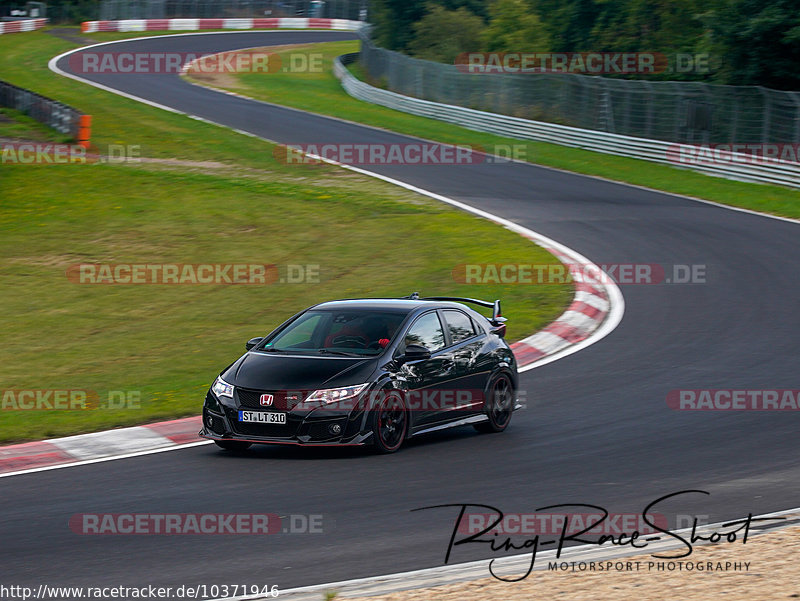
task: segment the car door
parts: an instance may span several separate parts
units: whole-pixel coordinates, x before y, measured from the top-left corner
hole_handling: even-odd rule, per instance
[[[455,362],[449,349],[444,328],[436,309],[418,316],[406,330],[403,343],[397,351],[403,353],[406,346],[412,344],[423,346],[431,352],[431,358],[424,360],[404,363],[401,369],[401,376],[406,382],[409,409],[412,414],[412,419],[415,427],[428,425],[444,419],[442,403],[443,393],[453,388]]]
[[[460,416],[465,417],[482,411],[487,374],[487,366],[483,358],[482,351],[485,343],[486,334],[476,327],[471,318],[465,313],[457,309],[445,309],[441,311],[450,344],[449,352],[454,362],[453,377],[449,385],[453,387],[458,404],[456,411]]]

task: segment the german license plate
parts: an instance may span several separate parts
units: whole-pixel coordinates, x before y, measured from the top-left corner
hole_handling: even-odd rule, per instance
[[[239,422],[270,424],[286,424],[286,413],[280,412],[248,411],[239,411]]]

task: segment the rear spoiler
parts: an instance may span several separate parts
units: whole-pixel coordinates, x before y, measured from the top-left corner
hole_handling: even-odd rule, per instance
[[[501,301],[498,299],[493,302],[484,300],[461,297],[420,297],[418,291],[404,298],[415,300],[450,301],[474,304],[483,307],[492,308],[492,316],[489,320],[492,327],[491,331],[501,337],[505,336],[506,330],[506,318],[502,317],[501,305]]]

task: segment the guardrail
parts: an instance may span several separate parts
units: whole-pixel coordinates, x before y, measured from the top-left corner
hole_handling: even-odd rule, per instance
[[[363,22],[343,19],[321,18],[304,18],[292,17],[282,18],[274,17],[272,18],[181,18],[159,19],[133,19],[110,21],[86,21],[81,24],[82,32],[87,33],[114,31],[125,32],[148,31],[189,31],[227,29],[236,30],[263,29],[314,29],[356,31],[363,26]]]
[[[89,130],[91,119],[89,115],[84,115],[75,109],[62,103],[45,97],[28,90],[0,80],[0,106],[11,108],[22,112],[61,133],[70,135],[83,146],[88,147],[89,143]]]
[[[663,163],[704,173],[743,181],[774,184],[800,188],[800,163],[776,159],[754,161],[754,155],[724,150],[720,147],[706,151],[700,146],[633,137],[530,120],[419,99],[374,87],[354,77],[344,66],[357,60],[359,53],[350,53],[337,58],[334,62],[334,73],[348,94],[358,99],[408,113],[452,123],[466,128],[507,137],[547,142],[599,152]]]
[[[248,0],[244,1],[220,0],[100,0],[98,18],[102,20],[185,18],[201,17],[208,18],[227,18],[238,17],[257,18],[266,16],[284,17],[339,18],[343,19],[362,20],[366,19],[370,0]]]
[[[42,18],[40,19],[28,19],[9,21],[0,21],[0,34],[17,33],[33,31],[41,28],[45,26],[47,22],[47,18]]]

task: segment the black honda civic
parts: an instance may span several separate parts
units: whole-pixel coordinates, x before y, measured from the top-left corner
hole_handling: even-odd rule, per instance
[[[500,432],[507,428],[516,405],[518,377],[514,354],[504,339],[506,325],[498,302],[448,297],[421,298],[416,293],[401,299],[354,299],[325,302],[301,311],[266,336],[247,341],[247,352],[219,375],[205,397],[201,435],[227,450],[243,450],[255,443],[317,445],[371,445],[381,453],[395,452],[407,438],[434,430],[470,424],[481,432]],[[487,318],[466,304],[492,308],[492,316]]]

